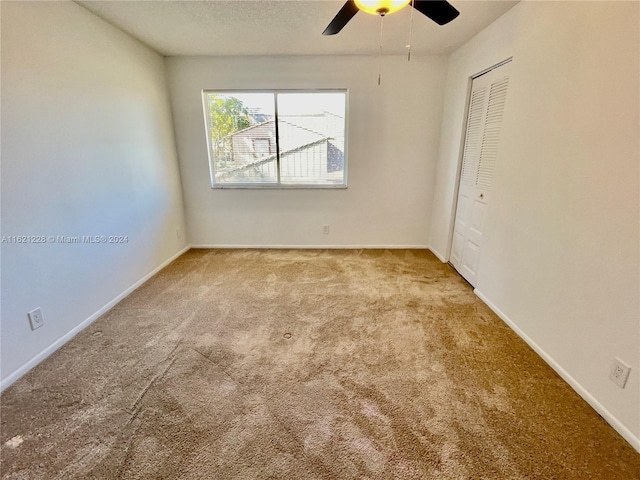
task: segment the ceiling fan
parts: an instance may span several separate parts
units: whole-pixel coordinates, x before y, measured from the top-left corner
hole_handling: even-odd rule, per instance
[[[339,33],[358,11],[362,10],[371,14],[383,16],[390,14],[402,9],[409,4],[412,4],[413,8],[426,16],[438,24],[443,25],[450,22],[459,15],[459,11],[448,2],[444,0],[388,0],[384,1],[372,0],[348,0],[322,33],[324,35],[333,35]]]

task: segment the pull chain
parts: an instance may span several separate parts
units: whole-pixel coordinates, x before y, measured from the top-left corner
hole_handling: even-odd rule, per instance
[[[384,18],[384,14],[379,17],[381,18],[380,25],[380,42],[379,46],[378,65],[379,74],[378,77],[378,84],[380,87],[381,83],[381,73],[382,63],[383,41],[383,32]]]
[[[411,53],[412,33],[413,20],[414,8],[414,2],[410,2],[411,8],[410,18],[409,39],[409,44],[406,46],[408,51],[408,60],[410,63],[411,57]]]

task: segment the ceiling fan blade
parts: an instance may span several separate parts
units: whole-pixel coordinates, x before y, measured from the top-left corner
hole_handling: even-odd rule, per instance
[[[413,3],[414,8],[438,24],[443,25],[448,23],[455,19],[459,15],[459,11],[448,2],[444,0],[413,0],[412,5]]]
[[[343,28],[359,10],[354,1],[350,0],[345,3],[341,9],[322,33],[324,35],[333,35],[339,33]]]

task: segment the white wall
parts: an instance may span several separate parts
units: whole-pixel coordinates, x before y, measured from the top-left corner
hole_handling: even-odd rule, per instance
[[[1,75],[2,235],[128,235],[126,244],[2,244],[1,376],[5,387],[45,356],[95,313],[186,246],[181,189],[162,57],[72,2],[2,2]],[[30,332],[26,312],[40,306],[44,316],[44,327]],[[183,230],[182,240],[177,238],[176,228]]]
[[[522,2],[450,57],[430,244],[443,258],[448,258],[452,216],[469,76],[513,55],[512,74],[492,200],[488,215],[476,292],[517,329],[608,421],[640,451],[640,374],[639,143],[639,39],[640,5],[636,2]],[[608,379],[609,368],[616,355],[633,367],[626,389],[620,389]]]
[[[166,59],[184,190],[189,237],[192,245],[273,246],[277,245],[296,246],[427,246],[435,166],[439,139],[445,74],[445,59],[438,57],[421,58],[383,57],[382,86],[377,85],[378,59],[363,57],[239,57],[232,58],[177,57]],[[278,89],[349,88],[348,150],[348,190],[212,190],[210,184],[201,95],[202,89]],[[323,235],[321,227],[330,224],[330,235]]]

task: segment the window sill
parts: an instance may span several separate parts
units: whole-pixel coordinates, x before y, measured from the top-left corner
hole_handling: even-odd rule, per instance
[[[304,190],[311,189],[321,190],[342,189],[346,189],[348,188],[346,184],[332,185],[271,185],[233,184],[226,185],[212,185],[211,188],[215,190],[236,189],[270,190],[285,190],[300,189]]]

